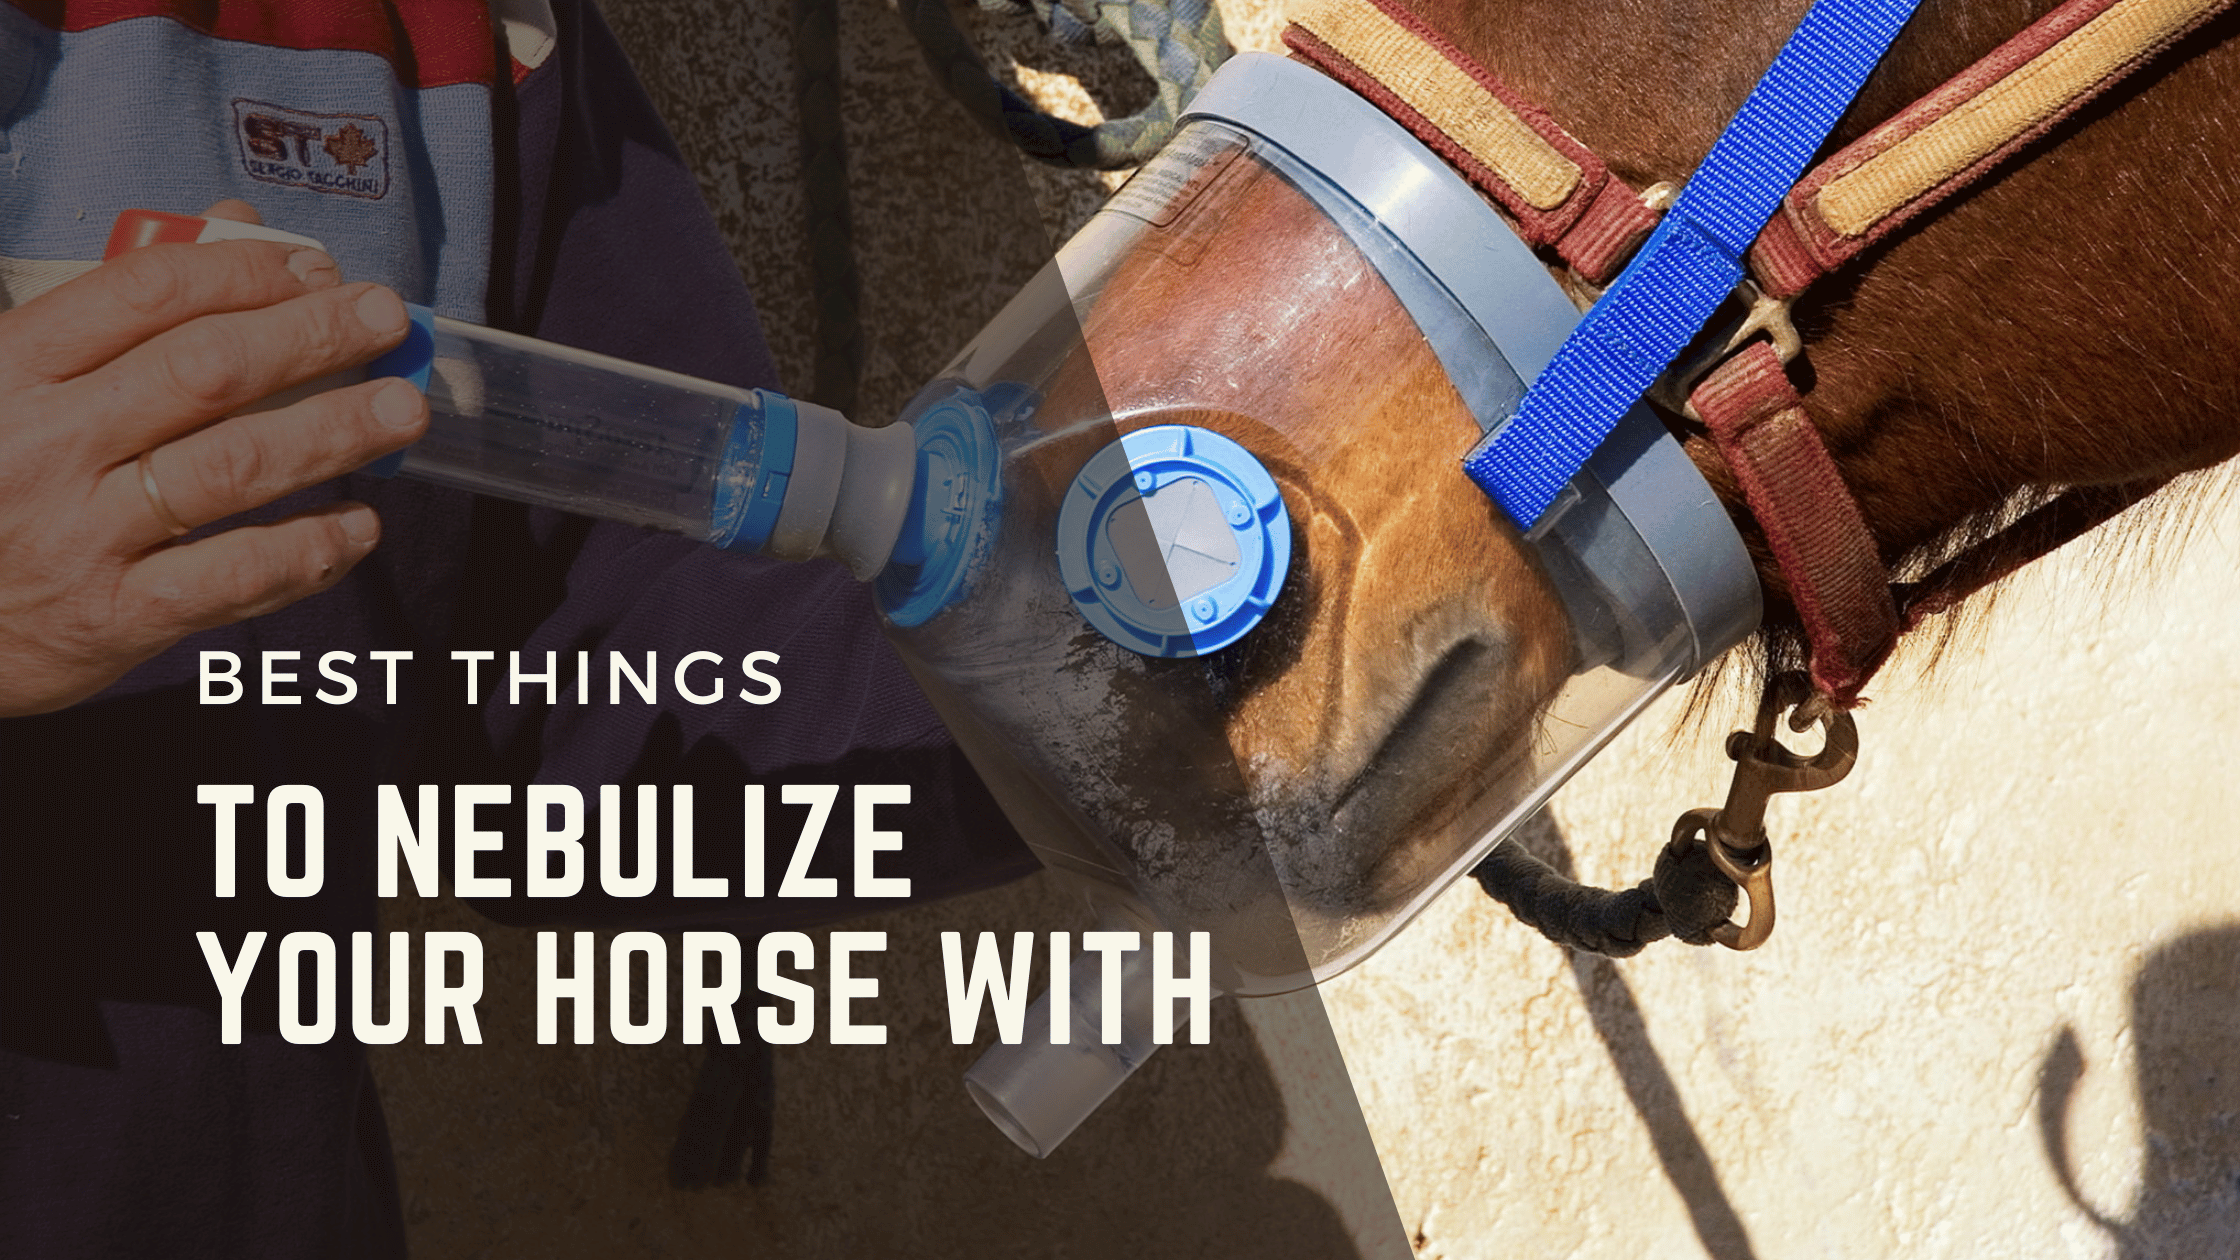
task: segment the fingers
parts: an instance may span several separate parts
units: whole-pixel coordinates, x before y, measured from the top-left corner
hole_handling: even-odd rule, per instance
[[[165,644],[191,633],[266,613],[333,585],[372,549],[379,536],[379,521],[370,507],[343,502],[273,524],[243,526],[189,544],[152,551],[126,574],[119,593],[136,629],[153,644]]]
[[[261,215],[250,203],[237,199],[226,199],[212,205],[202,216],[211,219],[221,219],[252,224],[263,225]]]
[[[44,712],[90,694],[186,634],[271,611],[332,585],[373,548],[380,526],[369,507],[340,503],[275,523],[243,526],[181,545],[175,536],[353,470],[416,439],[426,424],[426,403],[407,382],[384,380],[332,388],[326,378],[394,346],[407,331],[406,313],[394,293],[370,284],[343,286],[332,257],[303,243],[231,240],[134,250],[14,310],[0,311],[0,628],[0,713]],[[253,208],[223,202],[209,211],[215,220],[256,221]]]
[[[1,383],[28,386],[65,381],[100,367],[150,338],[201,316],[261,308],[340,285],[340,274],[332,258],[321,251],[266,241],[233,240],[201,244],[152,246],[124,254],[20,307],[0,327],[0,369],[9,379]]]
[[[426,425],[425,398],[407,382],[387,378],[326,392],[282,409],[235,416],[169,442],[109,470],[96,494],[104,511],[123,524],[119,550],[129,555],[169,540],[173,535],[241,512],[356,469],[417,439]]]
[[[195,429],[211,419],[240,409],[290,386],[368,360],[400,341],[409,321],[403,305],[393,292],[379,286],[360,284],[306,295],[273,307],[206,317],[158,336],[68,387],[88,400],[96,422],[93,450],[105,461],[121,459]]]

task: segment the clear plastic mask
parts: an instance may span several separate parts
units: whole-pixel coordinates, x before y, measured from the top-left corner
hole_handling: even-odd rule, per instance
[[[1626,425],[1529,540],[1459,472],[1459,456],[1508,414],[1577,313],[1499,218],[1426,153],[1379,149],[1381,115],[1308,69],[1259,57],[1247,75],[1227,70],[1195,108],[1279,120],[1289,93],[1327,89],[1370,118],[1350,137],[1325,114],[1281,137],[1217,118],[1196,118],[916,400],[903,417],[920,425],[922,521],[940,544],[922,572],[905,546],[879,586],[899,648],[990,785],[1048,865],[1083,878],[1094,896],[1168,929],[1212,933],[1216,985],[1232,993],[1277,993],[1357,962],[1518,823],[1648,700],[1743,635],[1757,621],[1756,581],[1722,511],[1670,438],[1643,412]],[[1424,253],[1459,250],[1473,261],[1474,310]],[[1461,191],[1464,222],[1427,217],[1427,185],[1441,177]],[[1344,190],[1324,169],[1353,159],[1376,169],[1368,192]],[[1611,487],[1653,476],[1663,487],[1645,509]],[[929,462],[927,434],[959,434]],[[1351,152],[1309,162],[1302,143]]]
[[[1180,132],[890,427],[860,428],[818,406],[703,382],[417,313],[418,333],[377,368],[424,381],[434,414],[428,439],[382,466],[443,484],[630,521],[788,559],[835,556],[874,585],[897,647],[1020,831],[1050,867],[1081,882],[1108,927],[1208,933],[1212,984],[1234,995],[1276,993],[1323,979],[1364,957],[1523,820],[1651,699],[1749,633],[1760,617],[1757,577],[1722,507],[1661,424],[1637,407],[1527,538],[1460,471],[1461,455],[1507,418],[1579,317],[1566,295],[1490,206],[1412,136],[1340,85],[1285,59],[1247,54],[1230,61],[1196,99]],[[1148,966],[1140,950],[1122,977],[1123,1042],[996,1046],[967,1077],[977,1099],[1023,1147],[1046,1154],[1150,1052]],[[1084,1030],[1104,980],[1088,960],[1074,965],[1070,1018]]]

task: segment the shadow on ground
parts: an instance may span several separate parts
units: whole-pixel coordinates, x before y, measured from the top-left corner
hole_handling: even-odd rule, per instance
[[[1628,1098],[1646,1128],[1660,1165],[1685,1204],[1698,1242],[1711,1260],[1756,1260],[1750,1234],[1723,1185],[1708,1148],[1687,1115],[1676,1080],[1651,1041],[1641,1004],[1620,969],[1607,957],[1570,950],[1569,963],[1596,1034],[1610,1056]],[[1544,809],[1511,838],[1565,878],[1577,878],[1571,849],[1553,812]],[[1680,948],[1677,942],[1659,942],[1659,948]]]
[[[625,1047],[606,1038],[604,982],[599,997],[601,1045],[535,1045],[533,934],[493,925],[454,900],[395,903],[386,929],[477,931],[485,945],[486,996],[478,1008],[485,1045],[402,1045],[374,1051],[374,1068],[389,1112],[414,1254],[439,1260],[486,1255],[554,1257],[786,1255],[797,1260],[858,1256],[1351,1258],[1357,1253],[1335,1211],[1311,1190],[1267,1172],[1285,1137],[1285,1110],[1270,1068],[1233,1002],[1215,1003],[1210,1045],[1166,1048],[1048,1161],[1026,1157],[977,1112],[958,1079],[979,1049],[950,1044],[938,933],[1025,922],[1077,926],[1074,901],[1038,877],[1003,889],[849,924],[849,929],[888,931],[889,951],[859,956],[858,973],[879,977],[879,997],[857,1003],[857,1021],[887,1024],[889,1045],[777,1047],[775,1128],[768,1183],[682,1192],[667,1185],[668,1157],[703,1051],[675,1043]]]
[[[2240,1243],[2240,1063],[2240,927],[2223,927],[2184,935],[2155,950],[2140,969],[2132,988],[2131,1023],[2136,1049],[2135,1086],[2146,1138],[2138,1196],[2127,1212],[2111,1214],[2090,1203],[2078,1185],[2071,1157],[2072,1137],[2094,1145],[2094,1134],[2072,1134],[2069,1104],[2088,1067],[2073,1029],[2062,1029],[2040,1070],[2039,1125],[2048,1159],[2068,1196],[2111,1236],[2124,1259],[2233,1255]]]

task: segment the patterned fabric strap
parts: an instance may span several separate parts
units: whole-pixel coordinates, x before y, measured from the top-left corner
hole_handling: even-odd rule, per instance
[[[1086,125],[1047,114],[993,75],[958,25],[946,0],[896,0],[895,4],[937,79],[977,120],[1029,156],[1058,166],[1108,170],[1139,165],[1150,160],[1172,136],[1183,108],[1231,54],[1218,9],[1210,0],[985,0],[989,8],[1032,8],[1062,42],[1102,41],[1104,31],[1127,46],[1157,89],[1155,98],[1134,115]],[[805,31],[814,31],[823,43],[807,50],[817,65],[837,65],[832,45],[837,20],[821,14]]]
[[[2233,0],[2070,0],[1977,63],[1823,163],[1794,188],[1751,252],[1750,265],[1763,290],[1775,298],[1793,297],[1825,274],[1979,179],[2011,154],[2039,137],[2230,4]]]
[[[1292,11],[1284,42],[1300,57],[1380,106],[1507,210],[1530,245],[1552,249],[1591,283],[1605,283],[1656,225],[1658,216],[1584,144],[1394,0],[1307,0]]]

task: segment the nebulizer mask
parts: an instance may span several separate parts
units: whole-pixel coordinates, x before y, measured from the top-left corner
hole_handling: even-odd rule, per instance
[[[1637,406],[1527,537],[1460,472],[1458,458],[1509,416],[1580,316],[1542,263],[1475,191],[1385,114],[1317,71],[1276,56],[1234,58],[1194,100],[1177,134],[903,414],[984,460],[946,460],[981,505],[954,592],[902,564],[878,579],[897,647],[1044,864],[1079,879],[1111,925],[1209,932],[1215,985],[1236,995],[1272,994],[1324,979],[1362,959],[1478,860],[1656,696],[1749,634],[1760,617],[1759,582],[1726,512],[1661,422]],[[983,1108],[1025,1148],[1045,1154],[1148,1049],[1142,1037],[1118,1047],[1037,1043],[1038,1013],[1022,1046],[996,1045],[967,1078]],[[1093,1019],[1098,980],[1085,957],[1066,988]]]
[[[1540,262],[1486,202],[1400,126],[1319,72],[1274,56],[1230,61],[1193,102],[1176,136],[887,428],[860,428],[825,410],[432,320],[394,368],[421,376],[436,415],[428,437],[401,460],[405,474],[796,558],[834,554],[873,584],[893,642],[1022,835],[1049,867],[1084,890],[1105,927],[1207,933],[1212,985],[1245,997],[1301,988],[1358,962],[1477,861],[1651,700],[1744,637],[1759,621],[1759,584],[1726,512],[1662,425],[1638,406],[1527,536],[1459,471],[1459,457],[1506,418],[1580,316]],[[1145,949],[1121,975],[1127,1020],[1118,1046],[1084,1034],[1052,1046],[1048,1012],[1027,1019],[1025,1043],[996,1046],[967,1077],[975,1099],[1024,1148],[1046,1154],[1150,1052]],[[1098,1028],[1105,976],[1086,952],[1067,986],[1077,1033]]]

